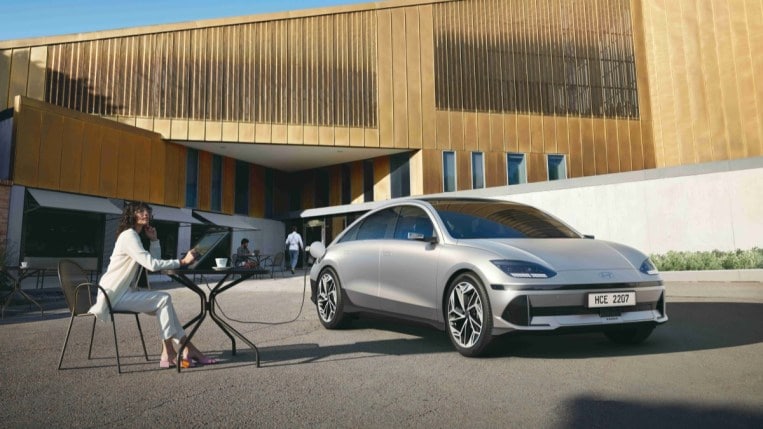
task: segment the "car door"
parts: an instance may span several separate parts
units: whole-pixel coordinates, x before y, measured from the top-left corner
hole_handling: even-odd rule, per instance
[[[363,220],[349,240],[340,242],[337,248],[337,271],[343,287],[350,301],[356,306],[373,309],[379,309],[379,259],[382,245],[386,236],[390,235],[397,215],[391,208],[374,214]]]
[[[398,217],[393,235],[381,245],[379,277],[379,292],[382,310],[414,318],[433,319],[436,309],[436,285],[438,245],[427,240],[435,235],[432,221],[423,209],[415,206],[403,206],[398,209]]]

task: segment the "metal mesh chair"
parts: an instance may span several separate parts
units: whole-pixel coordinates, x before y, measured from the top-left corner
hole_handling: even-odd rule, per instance
[[[284,275],[284,252],[278,252],[271,258],[266,262],[265,268],[270,269],[271,278],[274,278],[276,271],[280,271],[282,276]]]
[[[64,356],[70,334],[75,318],[82,317],[93,317],[88,355],[88,359],[92,359],[92,347],[96,321],[96,316],[87,312],[94,302],[95,293],[100,290],[104,293],[108,307],[113,331],[118,371],[121,375],[121,368],[114,314],[127,314],[134,315],[140,336],[145,358],[148,362],[148,357],[142,330],[137,313],[128,311],[115,311],[111,309],[111,304],[102,287],[89,281],[85,271],[76,262],[64,259],[58,263],[58,276],[71,317],[64,344],[61,352],[58,369],[61,369]]]

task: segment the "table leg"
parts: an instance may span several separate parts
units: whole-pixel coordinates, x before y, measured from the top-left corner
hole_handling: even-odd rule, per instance
[[[14,285],[13,290],[8,293],[4,298],[6,299],[0,312],[0,317],[4,318],[4,312],[12,300],[14,295],[18,293],[30,303],[36,305],[40,309],[41,313],[41,317],[44,318],[44,310],[42,306],[35,300],[20,288],[20,282],[17,281]]]

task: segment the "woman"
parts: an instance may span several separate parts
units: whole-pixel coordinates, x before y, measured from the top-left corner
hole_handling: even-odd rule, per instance
[[[106,272],[100,280],[100,284],[104,289],[114,310],[124,310],[157,315],[159,320],[163,342],[160,364],[161,368],[175,367],[177,354],[174,348],[173,341],[186,345],[181,367],[191,367],[196,362],[203,364],[213,364],[218,362],[202,354],[192,343],[188,342],[183,328],[178,319],[171,301],[171,297],[167,292],[138,290],[132,287],[141,266],[151,271],[180,268],[193,262],[195,258],[194,252],[188,252],[182,260],[164,260],[158,259],[161,254],[160,244],[157,238],[156,229],[150,225],[151,209],[146,203],[126,203],[121,217],[114,249]],[[108,307],[102,293],[99,292],[97,301],[88,311],[101,320],[108,320]],[[141,232],[150,240],[150,251],[145,251],[140,238]]]

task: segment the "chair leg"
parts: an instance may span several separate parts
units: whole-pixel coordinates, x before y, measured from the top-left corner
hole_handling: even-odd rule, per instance
[[[115,345],[116,357],[118,370],[118,374],[121,374],[121,367],[118,348],[118,343],[115,324],[113,314],[111,316],[111,323],[113,330]]]
[[[65,341],[62,349],[58,366],[58,370],[60,370],[62,366],[62,363],[70,334],[72,328],[73,322],[75,316],[73,315],[72,314],[67,332],[65,339]]]
[[[141,326],[139,319],[137,314],[135,314],[136,321],[140,336],[142,345],[144,351],[144,355],[147,362],[149,359],[147,354],[147,350],[145,344]]]
[[[93,317],[93,320],[91,332],[88,355],[88,359],[91,359],[94,334],[96,323],[96,319],[97,318]]]

